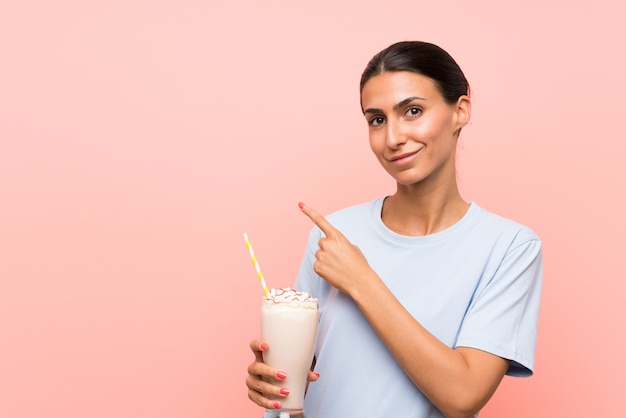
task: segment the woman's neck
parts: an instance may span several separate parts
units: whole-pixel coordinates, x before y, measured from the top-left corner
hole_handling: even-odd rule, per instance
[[[469,204],[462,199],[455,182],[453,187],[426,190],[418,185],[403,186],[399,184],[395,194],[385,199],[381,215],[383,223],[390,229],[399,234],[409,236],[422,236],[439,232],[452,226],[462,218],[469,208]]]

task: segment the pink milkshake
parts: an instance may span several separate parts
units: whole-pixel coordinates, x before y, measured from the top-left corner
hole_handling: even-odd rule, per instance
[[[269,349],[263,353],[264,361],[268,364],[285,372],[287,377],[282,385],[291,391],[285,398],[278,399],[281,403],[281,410],[297,413],[303,411],[304,394],[306,389],[308,373],[312,364],[318,323],[318,300],[305,293],[286,288],[277,290],[272,289],[268,297],[263,299],[262,308],[262,337],[269,345]]]

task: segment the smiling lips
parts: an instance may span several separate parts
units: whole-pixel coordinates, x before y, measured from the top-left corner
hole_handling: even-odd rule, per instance
[[[401,165],[409,162],[412,161],[414,156],[417,155],[422,148],[410,152],[406,152],[402,154],[388,158],[388,161],[394,164]]]

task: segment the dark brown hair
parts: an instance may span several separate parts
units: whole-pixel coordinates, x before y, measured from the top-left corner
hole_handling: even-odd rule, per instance
[[[470,94],[469,84],[457,62],[444,50],[436,45],[430,43],[417,41],[403,41],[391,45],[374,56],[370,61],[362,74],[360,84],[360,93],[369,79],[384,72],[407,71],[418,73],[432,79],[446,101],[450,104],[456,103],[459,97]]]

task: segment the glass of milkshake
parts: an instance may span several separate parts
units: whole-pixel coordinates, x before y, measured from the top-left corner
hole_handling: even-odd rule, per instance
[[[286,397],[278,399],[281,404],[281,409],[272,411],[278,413],[279,418],[298,417],[304,418],[303,406],[309,371],[312,363],[317,332],[318,320],[318,300],[306,293],[286,288],[277,290],[272,289],[268,296],[263,299],[262,306],[262,338],[268,343],[269,347],[263,354],[264,362],[285,372],[287,376],[282,385],[291,391]]]

